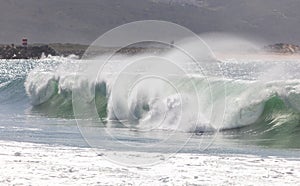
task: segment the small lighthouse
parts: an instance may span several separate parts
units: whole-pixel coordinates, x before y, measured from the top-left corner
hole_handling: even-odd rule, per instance
[[[25,37],[23,37],[22,40],[22,45],[23,47],[27,47],[28,45],[28,39]]]

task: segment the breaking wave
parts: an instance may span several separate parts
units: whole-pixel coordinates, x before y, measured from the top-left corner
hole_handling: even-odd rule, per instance
[[[99,76],[99,63],[108,57],[104,55],[96,60],[85,61],[59,57],[53,57],[37,60],[21,60],[1,61],[0,98],[1,104],[31,105],[31,112],[50,117],[74,118],[74,102],[78,108],[82,106],[82,116],[90,111],[84,107],[95,107],[97,115],[105,123],[100,127],[127,127],[139,130],[170,130],[200,134],[220,131],[228,136],[233,138],[258,139],[266,139],[263,143],[273,144],[292,147],[299,147],[297,140],[300,134],[300,77],[299,73],[300,63],[296,61],[250,61],[219,61],[212,58],[205,58],[201,64],[200,71],[196,64],[173,53],[168,53],[161,58],[151,57],[144,61],[136,62],[149,56],[133,56],[121,55],[115,56],[111,63],[107,63]],[[175,63],[165,61],[166,57],[173,59]],[[153,76],[154,71],[158,76]]]
[[[187,77],[173,77],[174,81],[181,88],[180,95],[172,90],[168,85],[161,84],[155,80],[150,79],[139,85],[131,96],[123,97],[126,92],[119,92],[113,93],[113,73],[106,75],[106,78],[95,80],[91,80],[87,78],[78,78],[75,73],[78,66],[79,61],[72,61],[64,60],[54,65],[44,66],[33,69],[28,75],[25,84],[26,93],[29,97],[34,109],[47,114],[53,117],[73,117],[72,92],[75,89],[80,90],[89,104],[95,104],[99,117],[105,120],[108,128],[110,126],[108,121],[121,121],[129,124],[137,128],[151,128],[167,130],[178,130],[188,132],[198,132],[213,131],[233,129],[241,129],[255,133],[268,133],[275,131],[290,133],[295,132],[296,127],[299,131],[300,88],[300,80],[277,80],[271,81],[241,80],[217,77],[207,77],[195,75],[191,75]],[[222,100],[225,100],[225,110],[217,113],[213,113],[219,106],[222,110]],[[199,108],[186,106],[198,99],[197,105]],[[138,79],[137,75],[128,74],[127,79]],[[215,117],[222,117],[222,122],[218,123],[214,122]],[[198,118],[194,118],[195,114],[190,114],[195,108],[198,112]],[[191,93],[195,87],[198,93],[196,96]],[[7,89],[4,85],[0,90]],[[187,82],[193,81],[193,86]],[[222,87],[226,87],[224,93]],[[184,118],[178,117],[184,114]],[[154,90],[153,84],[155,84],[156,89]],[[180,126],[175,124],[181,122]],[[183,106],[186,110],[181,110]]]

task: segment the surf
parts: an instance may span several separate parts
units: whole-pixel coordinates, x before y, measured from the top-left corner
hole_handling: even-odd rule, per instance
[[[99,62],[103,63],[108,56],[102,55],[90,60],[74,60],[73,58],[53,57],[37,60],[1,61],[1,65],[7,66],[12,65],[3,74],[1,81],[0,94],[9,103],[31,104],[30,112],[48,117],[54,117],[70,119],[76,117],[74,113],[74,92],[78,92],[87,107],[95,105],[97,117],[104,123],[98,127],[112,128],[116,127],[129,128],[142,131],[147,130],[158,130],[175,131],[199,134],[220,132],[225,134],[229,132],[237,136],[251,139],[274,138],[278,140],[283,137],[286,142],[290,140],[297,146],[294,142],[299,133],[300,83],[300,77],[297,71],[300,63],[296,59],[290,60],[276,59],[266,61],[248,58],[235,60],[227,60],[213,55],[199,54],[196,58],[197,63],[171,47],[169,51],[157,54],[149,54],[127,55],[118,54],[112,57],[110,63],[106,64],[99,75]],[[196,47],[192,42],[184,43],[187,47],[192,49]],[[153,73],[157,74],[163,78],[154,78]],[[225,51],[224,47],[220,47]]]

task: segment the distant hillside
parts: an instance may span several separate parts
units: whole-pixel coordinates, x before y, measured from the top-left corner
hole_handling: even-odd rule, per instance
[[[24,36],[29,37],[29,42],[56,43],[79,43],[88,44],[105,32],[119,25],[133,21],[148,19],[154,19],[170,21],[185,26],[193,31],[197,33],[208,32],[226,32],[244,34],[264,38],[270,43],[281,42],[293,42],[300,43],[300,0],[208,0],[83,0],[1,0],[0,13],[0,41],[7,43],[19,43],[19,39]]]

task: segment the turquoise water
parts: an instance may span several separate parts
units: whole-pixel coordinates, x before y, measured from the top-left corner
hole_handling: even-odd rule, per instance
[[[166,152],[173,151],[203,153],[238,153],[268,155],[278,155],[292,157],[298,156],[300,147],[300,115],[299,111],[300,101],[300,80],[297,79],[300,66],[297,62],[272,62],[267,63],[255,62],[247,62],[238,64],[222,63],[221,67],[222,71],[211,68],[206,73],[207,77],[212,77],[208,84],[205,78],[193,75],[181,78],[175,77],[174,81],[184,95],[183,100],[187,100],[186,104],[176,102],[177,98],[172,91],[164,89],[163,94],[158,94],[167,101],[155,102],[152,94],[136,94],[142,99],[132,99],[129,108],[124,109],[117,113],[111,111],[111,103],[112,88],[109,80],[103,79],[95,83],[95,95],[88,103],[95,104],[99,120],[92,118],[92,122],[86,122],[92,130],[97,131],[99,135],[95,136],[92,132],[89,140],[83,132],[82,124],[78,126],[75,118],[73,108],[72,87],[69,82],[75,78],[71,77],[73,70],[68,66],[73,66],[79,61],[63,58],[50,58],[38,60],[1,60],[0,65],[0,140],[21,141],[87,147],[91,144],[94,138],[102,144],[96,147],[109,149],[146,151],[151,148],[151,152]],[[184,107],[183,115],[191,111],[188,105],[192,88],[187,85],[191,79],[199,92],[198,101],[199,106],[198,111],[202,113],[196,122],[190,118],[186,117],[179,126],[174,127],[172,122],[176,122],[176,118],[178,114],[177,105]],[[269,70],[275,66],[285,69],[278,79],[278,72],[274,73],[276,77],[259,79],[267,74],[273,74]],[[153,130],[148,130],[148,125],[154,126],[159,121],[161,111],[167,113],[165,122]],[[225,112],[213,113],[215,107],[221,107],[220,100],[225,99]],[[213,119],[222,114],[222,123],[218,123]],[[117,104],[121,110],[124,105],[121,98]],[[82,87],[82,92],[86,91],[88,87]],[[163,107],[165,103],[171,107]],[[149,149],[144,147],[150,144]],[[79,123],[85,123],[84,119]],[[222,92],[224,86],[226,91]],[[142,84],[140,88],[145,88]]]

